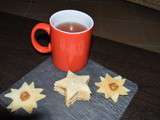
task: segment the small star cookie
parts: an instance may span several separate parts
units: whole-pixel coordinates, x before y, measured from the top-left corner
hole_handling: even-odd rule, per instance
[[[26,112],[31,113],[32,113],[33,109],[36,108],[37,108],[37,102],[42,99],[46,97],[43,93],[42,95],[41,92],[44,90],[41,88],[35,88],[33,81],[29,86],[25,81],[22,86],[18,89],[11,89],[11,92],[6,94],[5,93],[5,97],[11,98],[12,100],[12,101],[7,107],[9,110],[10,108],[12,113],[13,112],[21,108],[23,108]]]
[[[98,87],[98,88],[97,92],[100,93],[104,93],[105,97],[106,98],[110,98],[116,103],[118,100],[119,95],[128,95],[128,93],[130,90],[123,86],[125,82],[125,79],[121,79],[123,78],[120,76],[112,77],[108,74],[107,73],[104,79],[104,77],[100,77],[101,81],[102,82],[98,82],[94,84]]]
[[[77,75],[73,73],[70,71],[68,71],[67,76],[64,78],[55,82],[54,85],[54,90],[58,92],[62,95],[65,96],[65,105],[68,107],[76,101],[79,100],[87,101],[91,98],[90,97],[91,92],[89,86],[88,88],[89,76],[87,75]]]

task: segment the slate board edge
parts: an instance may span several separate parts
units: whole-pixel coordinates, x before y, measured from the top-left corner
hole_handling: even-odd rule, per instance
[[[11,86],[18,86],[16,85],[17,83],[17,82],[19,83],[18,81],[22,80],[21,79],[25,78],[25,76],[26,76],[30,73],[35,71],[38,67],[44,64],[50,60],[51,58],[50,57],[48,58],[41,63],[30,71],[31,72],[26,73],[23,77],[16,82],[16,83],[15,83]],[[137,90],[137,88],[138,88],[136,84],[131,81],[133,85],[134,83],[136,87],[136,89],[134,93],[131,97],[130,101],[132,100]],[[93,61],[95,63],[97,63],[95,64],[104,69],[105,69],[109,70],[108,69],[104,67],[96,62]],[[109,71],[113,74],[116,75],[118,75],[116,73],[110,70]],[[121,115],[121,118],[124,113],[126,109],[125,109]],[[3,94],[7,91],[9,90],[7,90],[1,93]],[[129,104],[128,104],[126,108],[127,108]],[[91,61],[93,60],[89,60]],[[1,103],[2,103],[2,102],[1,101]],[[131,102],[129,102],[129,103],[130,103]],[[4,105],[3,104],[3,106],[4,106]]]

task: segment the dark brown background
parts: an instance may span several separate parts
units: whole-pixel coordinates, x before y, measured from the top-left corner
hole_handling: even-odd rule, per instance
[[[30,18],[43,21],[48,21],[49,16],[53,13],[59,10],[64,9],[72,9],[70,8],[81,10],[86,12],[90,14],[94,19],[96,24],[95,23],[96,28],[94,32],[95,35],[112,40],[128,44],[130,45],[139,47],[153,51],[160,52],[160,44],[159,40],[160,38],[159,34],[160,28],[160,12],[155,10],[128,2],[124,0],[1,0],[0,5],[0,11],[3,11],[11,13],[16,14]],[[144,3],[148,1],[144,0]]]
[[[49,1],[45,2],[41,0],[32,0],[34,1],[26,0],[15,0],[14,2],[7,0],[3,1],[5,2],[1,2],[0,7],[1,11],[17,14],[23,16],[32,18],[43,21],[47,20],[49,15],[54,12],[58,10],[63,9],[73,8],[85,11],[93,16],[96,22],[95,30],[94,34],[102,37],[93,36],[93,46],[91,52],[91,58],[96,61],[108,68],[129,79],[137,83],[139,87],[138,93],[136,95],[130,105],[127,109],[122,119],[143,120],[160,120],[160,78],[160,63],[160,55],[157,53],[147,51],[137,48],[114,42],[111,40],[127,43],[131,45],[134,41],[135,45],[148,45],[153,42],[153,46],[158,46],[152,48],[159,48],[159,38],[160,38],[159,31],[160,27],[159,26],[160,15],[158,11],[156,11],[143,7],[122,1],[112,0],[102,0],[99,2],[92,0],[85,1],[81,0],[61,0]],[[49,55],[42,55],[34,51],[30,43],[30,32],[34,24],[36,24],[38,21],[33,20],[26,18],[0,12],[0,59],[0,92],[6,89],[12,84],[20,78],[26,73],[45,59]],[[17,116],[13,116],[6,111],[0,106],[0,117],[4,119],[38,119],[36,115],[27,117]],[[101,38],[103,37],[108,38],[108,39]]]

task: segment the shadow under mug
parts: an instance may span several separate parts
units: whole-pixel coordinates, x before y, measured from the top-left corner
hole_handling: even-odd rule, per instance
[[[90,47],[92,30],[94,23],[93,19],[87,14],[83,12],[75,10],[63,10],[57,12],[50,17],[50,24],[44,23],[39,23],[33,27],[31,34],[31,41],[33,46],[38,52],[43,53],[47,53],[51,52],[52,54],[52,63],[58,68],[63,71],[67,71],[69,70],[75,72],[80,71],[87,63],[89,55],[89,51]],[[62,23],[66,23],[68,22],[73,22],[81,24],[87,27],[87,29],[83,31],[79,32],[66,32],[56,28],[56,26]],[[47,45],[49,46],[43,46],[39,44],[35,37],[35,34],[37,30],[43,30],[47,32],[51,39],[51,42]]]

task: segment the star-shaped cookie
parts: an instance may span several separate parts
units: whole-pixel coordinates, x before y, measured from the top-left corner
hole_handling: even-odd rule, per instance
[[[115,102],[119,101],[118,100],[119,95],[128,95],[128,93],[130,90],[123,86],[125,82],[125,79],[121,79],[123,78],[120,76],[112,77],[108,74],[107,73],[104,79],[104,77],[100,77],[101,81],[102,82],[98,82],[94,84],[98,87],[98,88],[97,92],[100,93],[104,93],[105,97],[106,98],[110,98]]]
[[[12,87],[11,92],[10,92],[6,94],[5,93],[5,97],[7,97],[13,100],[12,101],[7,107],[9,109],[11,109],[11,113],[12,112],[16,111],[21,108],[25,110],[26,112],[31,113],[32,113],[33,109],[38,107],[37,103],[38,101],[46,97],[47,96],[41,93],[44,90],[41,88],[35,88],[34,82],[33,81],[30,85],[25,82],[24,82],[22,86],[18,89],[13,89]]]
[[[64,78],[55,82],[54,85],[54,90],[60,93],[60,94],[65,96],[65,105],[68,107],[76,101],[79,100],[87,101],[91,98],[90,97],[91,92],[89,87],[88,86],[89,79],[89,75],[77,75],[73,73],[70,71],[68,71],[67,76]]]

